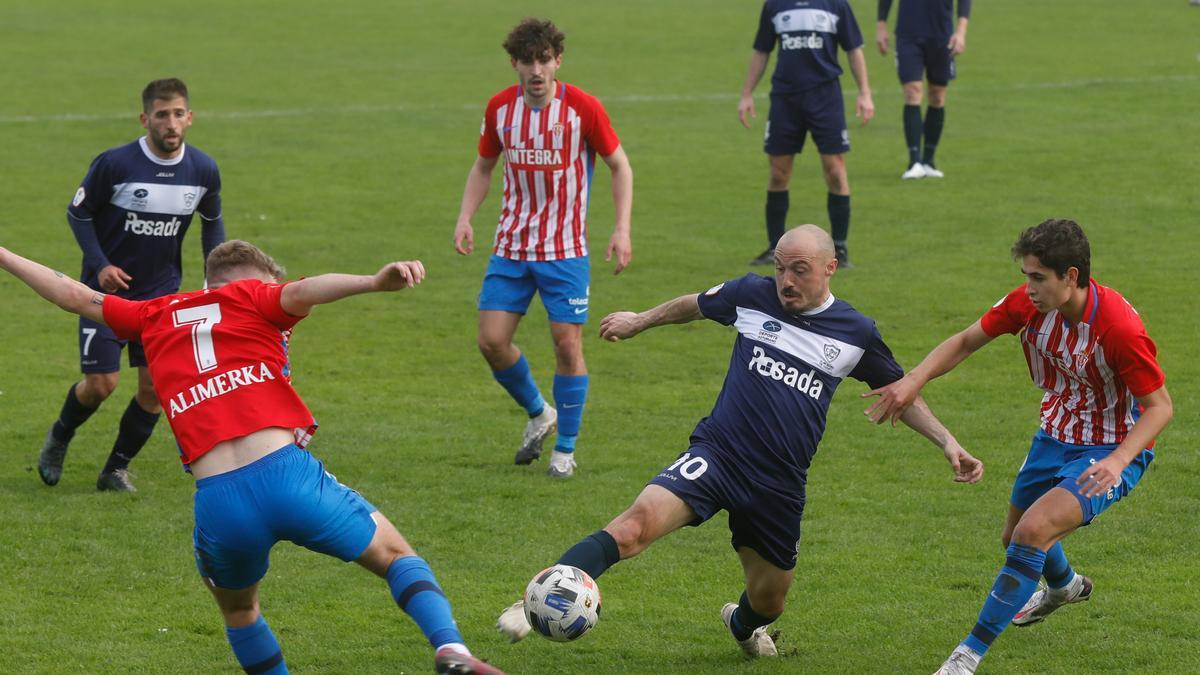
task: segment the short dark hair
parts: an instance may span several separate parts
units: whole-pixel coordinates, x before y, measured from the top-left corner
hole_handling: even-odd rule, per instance
[[[182,96],[186,102],[189,98],[186,84],[178,78],[166,78],[152,81],[144,88],[142,94],[143,112],[149,112],[155,100],[168,100]]]
[[[531,62],[559,56],[564,52],[565,35],[549,20],[528,17],[522,20],[509,34],[503,43],[503,47],[512,59],[522,62]]]
[[[1049,219],[1022,232],[1012,248],[1012,254],[1015,260],[1028,255],[1036,256],[1042,265],[1054,270],[1060,279],[1065,278],[1067,270],[1071,267],[1076,267],[1079,272],[1077,286],[1083,288],[1088,286],[1090,278],[1090,246],[1087,238],[1081,227],[1074,221],[1066,219]]]
[[[278,281],[283,281],[286,271],[270,256],[257,247],[245,241],[234,239],[225,242],[219,245],[210,252],[206,260],[206,278],[215,279],[223,272],[238,267],[250,267],[266,273]]]

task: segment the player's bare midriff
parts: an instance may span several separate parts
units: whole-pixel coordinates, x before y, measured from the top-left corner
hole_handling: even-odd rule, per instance
[[[190,464],[190,471],[196,479],[200,479],[225,473],[250,464],[294,442],[295,438],[292,430],[278,427],[273,427],[259,430],[247,435],[218,443],[213,448]]]

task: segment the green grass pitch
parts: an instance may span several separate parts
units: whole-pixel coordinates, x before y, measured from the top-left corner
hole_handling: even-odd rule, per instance
[[[742,274],[763,245],[765,81],[754,131],[740,128],[735,109],[761,4],[749,0],[344,2],[91,2],[64,0],[0,6],[0,244],[74,274],[80,257],[62,212],[94,155],[138,136],[138,92],[152,78],[176,75],[189,82],[196,119],[187,139],[220,162],[228,234],[265,246],[296,276],[332,271],[369,273],[388,260],[421,258],[430,276],[415,292],[357,298],[316,310],[293,337],[295,384],[323,424],[311,447],[338,477],[373,500],[431,563],[474,651],[513,673],[930,673],[971,626],[1003,557],[998,540],[1009,488],[1036,425],[1037,400],[1015,340],[1004,338],[925,391],[936,412],[988,469],[979,486],[954,485],[939,452],[912,431],[873,427],[862,418],[861,382],[841,387],[811,476],[802,550],[776,660],[743,663],[717,612],[740,593],[741,574],[722,515],[702,528],[679,532],[601,578],[605,609],[597,629],[577,644],[504,643],[492,623],[532,574],[622,510],[651,476],[675,457],[721,387],[733,333],[711,322],[663,328],[614,346],[596,337],[599,319],[611,310],[644,308]],[[902,97],[892,61],[873,50],[874,1],[853,0],[867,46],[878,118],[864,129],[851,122],[852,256],[858,267],[835,276],[833,291],[874,317],[902,364],[913,365],[944,336],[968,324],[1021,278],[1006,252],[1019,230],[1050,216],[1081,221],[1093,242],[1093,274],[1135,303],[1157,343],[1177,410],[1152,469],[1132,497],[1066,543],[1073,565],[1096,580],[1094,599],[1029,629],[1006,631],[982,666],[981,673],[1200,672],[1200,603],[1195,542],[1200,539],[1196,261],[1200,245],[1200,10],[1181,0],[1008,0],[976,3],[938,157],[945,180],[903,183]],[[36,478],[36,452],[77,370],[74,321],[5,276],[0,291],[0,671],[18,673],[237,672],[218,614],[191,561],[191,479],[180,472],[171,435],[163,423],[134,465],[137,495],[96,494],[93,484],[134,384],[133,373],[73,442],[62,483],[50,490]],[[524,419],[490,376],[475,347],[475,300],[498,207],[499,182],[474,221],[481,250],[466,259],[452,252],[451,233],[485,101],[515,79],[499,44],[512,24],[526,14],[552,16],[569,35],[561,77],[602,97],[635,169],[634,261],[618,278],[600,258],[613,221],[607,169],[598,168],[591,213],[593,317],[584,345],[593,379],[574,480],[552,484],[543,470],[510,464]],[[429,647],[380,582],[358,569],[283,543],[262,586],[263,606],[294,673],[424,672],[432,665]],[[811,150],[797,160],[789,223],[825,222],[825,190]],[[536,303],[517,337],[548,395],[553,361],[544,314]],[[185,245],[186,287],[200,283],[199,236],[193,231]]]

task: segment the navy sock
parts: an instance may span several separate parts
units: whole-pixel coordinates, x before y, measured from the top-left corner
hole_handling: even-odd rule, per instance
[[[98,408],[89,408],[83,405],[76,396],[75,390],[77,385],[73,384],[69,389],[58,419],[52,426],[52,433],[55,439],[62,443],[69,443],[75,434],[77,428],[83,424]]]
[[[1010,542],[1005,562],[984,604],[974,628],[961,644],[981,654],[985,654],[996,637],[1008,626],[1012,619],[1033,595],[1043,571],[1047,553],[1037,548]]]
[[[1047,551],[1042,574],[1050,588],[1059,589],[1064,588],[1071,580],[1075,574],[1066,557],[1060,541]]]
[[[731,631],[737,640],[747,640],[756,628],[770,624],[779,617],[766,617],[755,612],[751,606],[747,595],[744,591],[739,601],[738,606],[731,617],[730,622]]]
[[[515,364],[506,369],[493,372],[493,376],[506,390],[515,401],[532,417],[539,415],[543,410],[545,402],[532,376],[530,367],[523,353]]]
[[[418,556],[413,555],[396,559],[387,569],[387,581],[394,600],[418,625],[435,650],[444,644],[455,643],[462,644],[463,640],[452,615],[450,604],[436,580],[427,562]]]
[[[927,108],[924,123],[924,150],[923,163],[933,165],[935,152],[941,136],[944,124],[945,108],[936,108],[931,106]]]
[[[831,234],[835,244],[844,246],[847,239],[850,222],[850,196],[829,193],[827,197],[827,211],[831,227]]]
[[[130,401],[121,419],[117,438],[102,473],[109,473],[115,470],[127,468],[130,462],[140,451],[150,437],[161,413],[152,413],[145,411],[134,396]]]
[[[786,219],[789,207],[789,191],[768,191],[767,196],[765,213],[767,234],[770,248],[774,248],[779,239],[783,236],[786,226]]]
[[[234,628],[226,626],[226,634],[240,665],[247,674],[287,675],[288,671],[278,642],[261,614],[256,622],[242,628]]]
[[[589,384],[589,375],[563,375],[555,374],[553,384],[553,394],[558,414],[557,423],[558,435],[555,447],[556,451],[569,453],[574,451],[576,439],[579,432]]]
[[[919,162],[921,146],[922,130],[921,110],[919,105],[905,105],[903,111],[903,121],[905,138],[909,154],[909,166]]]
[[[595,579],[620,560],[619,548],[614,538],[604,530],[599,530],[583,539],[565,552],[556,563],[573,566],[582,570]]]

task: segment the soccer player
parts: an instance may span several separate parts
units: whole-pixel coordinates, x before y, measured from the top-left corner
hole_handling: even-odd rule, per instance
[[[1040,427],[1015,481],[1003,534],[1007,557],[975,625],[938,672],[950,674],[974,673],[980,659],[1010,622],[1021,627],[1039,622],[1063,605],[1089,600],[1093,590],[1092,580],[1072,570],[1060,541],[1095,518],[1134,489],[1154,456],[1154,440],[1170,420],[1174,412],[1156,356],[1156,349],[1137,312],[1117,291],[1099,284],[1090,274],[1090,245],[1080,226],[1071,220],[1047,220],[1022,232],[1011,250],[1027,282],[1009,293],[969,327],[944,341],[902,379],[865,395],[880,397],[866,412],[874,421],[895,420],[906,412],[926,382],[949,371],[993,339],[1005,333],[1018,335],[1034,383],[1043,390]],[[1047,587],[1039,589],[1039,578],[1044,576]]]
[[[747,656],[776,656],[776,646],[764,627],[781,616],[796,564],[807,473],[824,429],[828,407],[837,386],[848,376],[876,385],[899,379],[903,374],[871,320],[831,294],[828,284],[838,265],[830,235],[812,224],[789,230],[775,246],[775,278],[752,274],[720,284],[703,293],[685,295],[641,313],[617,312],[601,320],[601,337],[611,341],[629,339],[650,328],[706,318],[738,329],[727,376],[710,415],[700,421],[691,435],[690,447],[653,479],[624,513],[565,552],[557,563],[576,566],[596,578],[619,561],[637,555],[656,540],[684,526],[700,525],[722,509],[728,510],[733,545],[745,570],[746,586],[738,603],[725,604],[720,617]],[[975,483],[984,471],[921,402],[905,413],[904,422],[939,446],[953,468],[956,481]],[[519,602],[504,611],[497,622],[501,633],[517,641],[531,628]]]
[[[772,79],[770,112],[764,135],[764,148],[769,160],[770,174],[765,208],[768,248],[750,263],[755,266],[774,263],[773,249],[785,230],[789,203],[789,185],[795,157],[803,148],[806,133],[811,134],[818,151],[828,192],[827,211],[840,268],[850,268],[847,245],[850,222],[850,190],[844,158],[850,147],[839,76],[843,73],[836,54],[839,46],[845,51],[857,87],[856,114],[865,126],[875,114],[860,30],[847,0],[812,0],[799,7],[793,0],[765,0],[745,82],[738,107],[739,121],[749,129],[748,117],[756,117],[753,90],[764,73],[774,44],[779,43],[779,55]]]
[[[896,31],[896,60],[898,73],[904,92],[905,104],[903,114],[904,132],[909,154],[909,168],[902,174],[901,179],[942,178],[945,174],[934,166],[934,157],[944,126],[946,92],[949,82],[955,78],[955,58],[965,50],[971,0],[957,0],[957,22],[953,8],[953,0],[900,0]],[[876,42],[881,54],[886,55],[889,47],[888,16],[892,0],[878,0]],[[928,104],[922,124],[923,79],[928,79]],[[922,133],[925,138],[922,151]]]
[[[470,655],[454,622],[448,602],[431,571],[387,518],[355,491],[338,482],[317,459],[302,448],[315,429],[312,415],[290,384],[287,339],[293,327],[317,305],[368,292],[396,291],[418,285],[426,274],[420,261],[389,263],[373,275],[326,274],[286,283],[276,262],[254,246],[235,239],[215,248],[207,260],[208,289],[137,301],[102,293],[0,247],[0,267],[15,275],[51,303],[110,328],[120,338],[143,343],[156,391],[180,446],[183,463],[196,478],[194,547],[197,566],[224,616],[227,637],[241,666],[249,673],[287,673],[278,642],[259,611],[258,584],[267,571],[269,550],[280,538],[359,565],[386,579],[394,599],[417,623],[435,649],[435,666],[442,673],[500,673]]]
[[[140,301],[178,291],[182,277],[181,246],[194,214],[199,211],[202,223],[201,246],[205,256],[226,238],[221,212],[219,170],[211,157],[184,142],[193,118],[186,85],[176,78],[151,81],[143,90],[140,120],[147,134],[132,143],[108,150],[95,158],[67,210],[67,220],[83,253],[81,281],[94,290]],[[130,366],[138,368],[138,389],[123,413],[115,442],[96,483],[98,490],[135,491],[126,468],[149,439],[161,413],[141,345],[118,338],[106,325],[83,316],[79,317],[79,350],[83,380],[70,387],[59,415],[47,434],[38,459],[38,473],[47,486],[58,484],[69,445],[77,430],[118,387],[121,351],[128,345]]]
[[[598,153],[611,172],[616,225],[607,247],[606,261],[616,256],[615,275],[630,263],[632,248],[630,235],[633,186],[632,168],[604,109],[595,97],[554,77],[562,62],[564,36],[551,21],[529,18],[516,25],[503,44],[519,83],[500,92],[489,100],[482,125],[476,161],[469,172],[454,233],[454,249],[463,256],[473,251],[474,238],[471,220],[487,195],[493,170],[504,155],[503,202],[493,248],[478,301],[479,320],[478,345],[495,378],[530,417],[514,462],[528,465],[541,455],[543,441],[557,427],[558,435],[547,471],[551,478],[570,478],[576,467],[575,450],[588,388],[588,376],[582,350],[582,328],[589,315],[589,273],[586,216],[595,157]],[[513,343],[514,334],[535,292],[539,292],[549,318],[556,360],[553,395],[556,408],[547,405],[534,380],[528,360]]]

